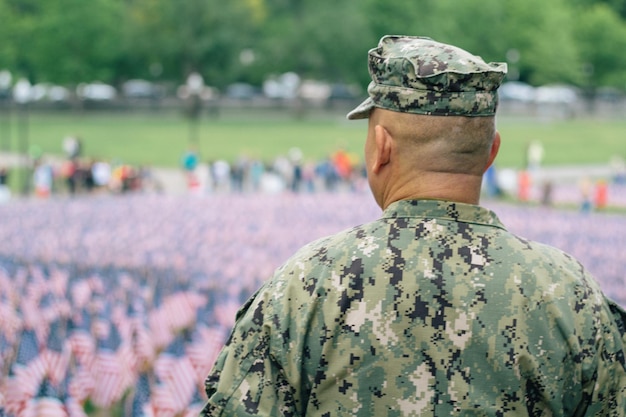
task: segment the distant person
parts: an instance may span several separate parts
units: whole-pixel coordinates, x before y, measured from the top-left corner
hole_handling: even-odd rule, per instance
[[[341,180],[347,183],[352,172],[352,162],[349,155],[345,149],[339,148],[333,153],[332,158],[332,162],[334,166],[335,171]]]
[[[191,145],[185,152],[182,157],[181,163],[185,174],[185,178],[188,190],[193,190],[198,187],[200,182],[196,171],[198,167],[199,161],[199,157],[196,145]]]
[[[35,195],[40,198],[49,198],[52,192],[54,178],[54,174],[52,166],[44,161],[38,160],[35,165],[33,172],[33,183],[34,187]]]
[[[212,180],[213,185],[216,192],[225,192],[229,191],[229,188],[231,168],[230,164],[225,160],[219,159],[211,163],[210,169]]]
[[[110,163],[102,160],[97,160],[92,163],[91,169],[91,173],[94,183],[95,187],[101,189],[108,187],[109,183],[111,179],[112,172]]]
[[[526,168],[530,173],[535,174],[539,171],[544,157],[544,149],[542,143],[536,140],[534,140],[528,143],[526,154]]]
[[[0,186],[4,186],[8,185],[9,171],[7,168],[3,166],[4,167],[0,167]]]
[[[521,202],[528,202],[531,197],[531,189],[532,181],[530,173],[525,170],[521,170],[518,175],[518,200]]]
[[[584,177],[580,180],[579,187],[581,195],[581,201],[580,208],[581,212],[586,213],[591,211],[593,206],[591,193],[592,191],[592,183],[590,179],[586,177]]]
[[[249,166],[249,162],[247,158],[242,155],[240,155],[234,162],[231,167],[230,173],[231,181],[231,191],[238,192],[240,193],[244,191],[248,177]]]
[[[596,182],[594,192],[594,207],[599,210],[605,209],[608,204],[608,186],[607,181],[601,179]]]
[[[552,206],[553,202],[553,195],[554,185],[552,181],[548,180],[547,180],[543,182],[541,194],[541,204],[546,207],[548,207]]]
[[[426,38],[386,35],[369,54],[369,98],[348,115],[349,119],[369,119],[364,149],[369,184],[374,198],[383,210],[381,218],[308,244],[287,261],[239,311],[231,336],[206,381],[207,402],[204,416],[306,416],[329,417],[468,416],[622,416],[626,414],[626,380],[624,336],[626,313],[605,297],[595,281],[578,261],[557,249],[511,234],[492,211],[478,205],[483,175],[496,156],[501,142],[495,127],[498,88],[506,72],[506,64],[488,63],[464,50]]]
[[[75,194],[79,185],[79,165],[77,159],[69,159],[63,162],[61,169],[61,175],[66,185],[69,194]]]
[[[0,169],[0,204],[5,203],[9,201],[11,197],[11,193],[10,189],[8,185],[9,171],[6,167],[2,166]]]
[[[626,161],[619,155],[615,155],[611,157],[609,164],[610,166],[612,180],[615,184],[622,185],[626,184]]]
[[[82,154],[82,142],[80,138],[75,136],[68,136],[63,139],[62,147],[68,159],[74,159],[80,157]]]
[[[192,172],[196,169],[199,162],[199,156],[197,150],[195,146],[191,146],[190,148],[186,150],[182,158],[181,165],[182,163],[183,169],[187,172]]]
[[[498,197],[502,196],[502,190],[500,186],[497,173],[496,168],[494,164],[492,164],[485,173],[484,178],[484,183],[486,190],[487,196],[492,197]]]

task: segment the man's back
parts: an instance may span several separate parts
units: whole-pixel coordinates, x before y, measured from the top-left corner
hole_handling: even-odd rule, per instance
[[[384,213],[379,220],[307,245],[292,257],[242,309],[228,343],[206,381],[208,399],[205,416],[283,415],[384,417],[461,415],[566,416],[601,415],[622,416],[626,414],[626,373],[624,361],[624,326],[626,313],[607,299],[577,261],[556,249],[521,239],[507,232],[492,212],[479,206],[483,175],[497,156],[502,140],[495,126],[497,90],[506,73],[506,63],[489,63],[463,49],[422,37],[386,35],[368,53],[368,67],[371,77],[367,99],[348,114],[349,119],[368,119],[363,155],[370,191]]]
[[[626,381],[622,340],[600,291],[578,263],[556,249],[520,239],[507,232],[492,213],[477,206],[423,200],[399,202],[390,206],[380,220],[307,245],[285,264],[249,307],[261,321],[238,324],[234,342],[239,344],[256,331],[266,333],[268,344],[265,354],[289,387],[293,410],[308,416],[388,416],[477,414],[486,415],[552,415],[623,415]],[[281,401],[256,391],[255,397],[281,407]]]

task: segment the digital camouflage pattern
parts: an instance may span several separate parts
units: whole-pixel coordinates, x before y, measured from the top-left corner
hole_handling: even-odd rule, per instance
[[[206,416],[357,416],[400,417],[469,415],[476,416],[624,416],[626,412],[626,373],[624,359],[624,312],[602,294],[595,281],[575,259],[556,249],[509,234],[493,212],[478,206],[430,200],[406,200],[390,204],[380,219],[309,244],[296,253],[240,310],[232,334],[205,383],[209,400],[203,412]]]
[[[507,71],[506,63],[485,63],[483,59],[457,47],[437,42],[429,38],[405,36],[385,36],[380,41],[378,47],[370,50],[368,56],[369,70],[372,80],[368,87],[369,98],[347,115],[349,119],[367,118],[371,109],[376,107],[394,111],[430,115],[494,116],[498,101],[497,90]]]

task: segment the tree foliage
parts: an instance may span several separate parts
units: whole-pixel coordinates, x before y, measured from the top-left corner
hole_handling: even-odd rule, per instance
[[[258,13],[254,2],[238,0],[225,2],[218,0],[135,0],[128,5],[127,54],[131,69],[139,70],[138,77],[148,72],[155,76],[163,75],[169,79],[183,79],[191,72],[200,72],[207,78],[218,84],[230,81],[230,74],[237,71],[239,54],[249,41],[255,26],[254,13]]]
[[[68,85],[97,80],[115,84],[131,78],[145,78],[181,84],[192,70],[200,72],[209,84],[219,87],[239,81],[260,85],[267,75],[293,71],[302,77],[365,84],[367,80],[366,53],[385,34],[409,34],[426,36],[463,47],[490,61],[507,61],[511,70],[509,77],[536,85],[561,82],[592,88],[611,86],[626,90],[626,0],[512,0],[505,2],[498,0],[397,0],[393,1],[365,0],[358,2],[349,0],[101,0],[0,0],[0,59],[0,69],[9,69],[16,77],[25,76],[33,82],[50,82]]]
[[[626,53],[621,51],[626,51],[626,26],[617,11],[604,4],[595,4],[587,9],[584,16],[576,22],[576,42],[579,47],[580,59],[582,66],[583,86],[593,89],[602,86],[626,86]]]
[[[360,10],[357,2],[329,0],[267,0],[269,14],[261,29],[260,41],[257,46],[263,67],[270,72],[294,71],[305,77],[318,77],[331,80],[354,78],[355,68],[363,69],[364,51],[371,43],[371,39],[363,38],[368,29],[366,19]]]
[[[69,84],[90,78],[95,79],[111,80],[115,75],[120,41],[117,30],[122,10],[117,0],[93,0],[87,3],[80,0],[46,0],[46,2],[18,0],[0,2],[0,9],[6,12],[4,15],[10,31],[6,48],[7,54],[0,54],[1,66],[7,67],[22,76],[28,77],[33,81],[46,81]]]

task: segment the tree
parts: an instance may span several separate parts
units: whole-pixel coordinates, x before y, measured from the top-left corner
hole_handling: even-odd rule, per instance
[[[560,81],[565,82],[580,82],[578,56],[573,34],[573,22],[570,8],[561,0],[556,0],[548,4],[541,0],[514,0],[503,2],[496,0],[468,0],[461,2],[454,0],[422,1],[418,9],[408,0],[393,2],[369,1],[371,24],[377,34],[390,33],[409,34],[427,36],[439,41],[457,45],[483,57],[486,61],[503,61],[512,59],[516,62],[509,62],[512,77],[535,84]]]
[[[249,0],[236,0],[225,2],[217,0],[136,0],[129,7],[130,17],[132,25],[128,32],[129,51],[135,54],[133,58],[136,63],[143,62],[145,69],[155,62],[163,68],[163,76],[168,79],[183,80],[192,70],[201,73],[208,82],[214,85],[224,85],[234,79],[233,69],[239,62],[240,53],[249,42],[250,28],[254,27],[256,19],[262,11],[260,3]]]
[[[255,68],[256,72],[276,74],[289,71],[293,71],[304,77],[318,78],[333,81],[353,81],[362,79],[367,75],[365,54],[370,46],[373,38],[368,29],[366,18],[358,2],[347,0],[268,0],[268,18],[262,22],[254,48],[258,53],[259,60]]]
[[[608,7],[621,17],[621,19],[626,19],[626,0],[571,0],[571,5],[575,8],[579,9],[583,11],[589,8],[599,5],[604,5]]]
[[[626,0],[508,0],[422,0],[417,4],[412,0],[381,1],[377,0],[181,0],[0,0],[0,36],[6,41],[0,44],[0,69],[9,69],[15,76],[28,76],[32,82],[47,81],[69,85],[94,80],[116,83],[132,78],[155,78],[181,84],[192,70],[201,73],[208,84],[221,87],[238,80],[260,85],[268,75],[294,71],[302,77],[367,84],[366,52],[385,34],[409,34],[426,36],[463,47],[490,61],[509,61],[509,79],[517,79],[536,85],[559,82],[596,86],[609,85],[624,88],[624,57]]]
[[[17,26],[19,22],[16,15],[16,11],[8,4],[6,0],[0,0],[0,39],[6,40],[0,43],[0,70],[8,69],[15,70],[17,66],[17,55],[18,45],[16,35],[18,32]]]
[[[583,66],[581,66],[582,74],[585,78],[584,85],[592,91],[600,86],[611,86],[626,89],[626,73],[624,69],[626,65],[626,40],[626,24],[613,9],[604,4],[596,4],[585,11],[584,15],[581,13],[576,26],[576,37]]]
[[[572,10],[561,0],[546,3],[540,0],[529,0],[525,2],[513,2],[507,18],[507,25],[511,28],[507,33],[511,47],[515,48],[520,52],[519,67],[521,80],[537,85],[552,83],[566,83],[579,84],[581,80],[579,71],[580,63],[574,35],[574,23]]]
[[[115,68],[119,39],[116,35],[121,13],[119,2],[112,0],[93,0],[87,3],[80,0],[47,0],[43,2],[13,1],[14,39],[19,48],[16,55],[16,69],[34,81],[47,81],[68,84],[95,79],[110,80]]]

